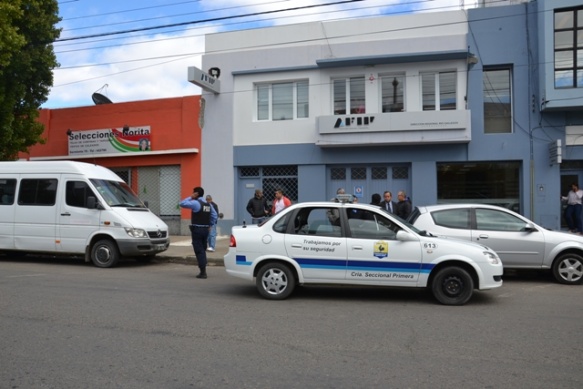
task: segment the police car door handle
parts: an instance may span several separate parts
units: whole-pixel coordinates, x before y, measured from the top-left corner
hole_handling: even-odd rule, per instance
[[[71,216],[71,214],[67,212],[65,213],[61,213],[61,216]]]
[[[488,239],[489,237],[488,235],[484,234],[480,234],[478,238],[481,239]]]
[[[352,249],[355,250],[363,250],[363,246],[352,246]]]
[[[292,246],[291,244],[292,248],[302,248],[302,245],[300,244],[292,244]]]

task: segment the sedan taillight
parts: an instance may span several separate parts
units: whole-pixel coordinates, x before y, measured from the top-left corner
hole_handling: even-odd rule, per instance
[[[232,234],[230,237],[230,242],[229,247],[236,247],[236,241],[234,236]]]

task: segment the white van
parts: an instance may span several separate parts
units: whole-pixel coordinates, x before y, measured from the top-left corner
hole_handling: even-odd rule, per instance
[[[42,253],[76,255],[83,255],[86,262],[92,261],[97,267],[113,267],[124,256],[150,259],[157,253],[167,250],[169,243],[168,226],[147,208],[126,183],[112,171],[101,166],[71,161],[16,161],[12,162],[0,162],[0,251],[12,253]]]

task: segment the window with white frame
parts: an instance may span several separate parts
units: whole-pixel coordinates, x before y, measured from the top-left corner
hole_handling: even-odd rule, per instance
[[[302,81],[260,84],[256,84],[257,108],[257,120],[263,121],[276,120],[291,120],[309,117],[309,85],[307,79]]]
[[[511,86],[511,70],[508,68],[485,68],[483,72],[484,128],[484,133],[512,133],[512,109]]]
[[[404,107],[405,75],[400,74],[398,75],[389,75],[381,76],[381,90],[382,112],[401,112],[405,110]]]
[[[579,88],[583,87],[583,7],[576,8],[556,10],[554,14],[554,70],[555,88]]]
[[[333,79],[333,100],[334,114],[337,115],[352,113],[350,114],[366,113],[365,106],[365,79],[364,76]]]
[[[456,81],[457,75],[455,71],[449,71],[447,72],[430,72],[421,74],[422,86],[422,105],[424,111],[435,110],[455,110],[457,106],[457,98],[456,93],[457,85]]]

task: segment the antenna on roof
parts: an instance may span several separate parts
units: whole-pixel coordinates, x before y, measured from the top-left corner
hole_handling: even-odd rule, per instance
[[[111,104],[112,102],[109,98],[99,92],[105,88],[108,87],[108,84],[104,84],[102,87],[92,94],[92,98],[93,102],[97,105],[106,104]]]

